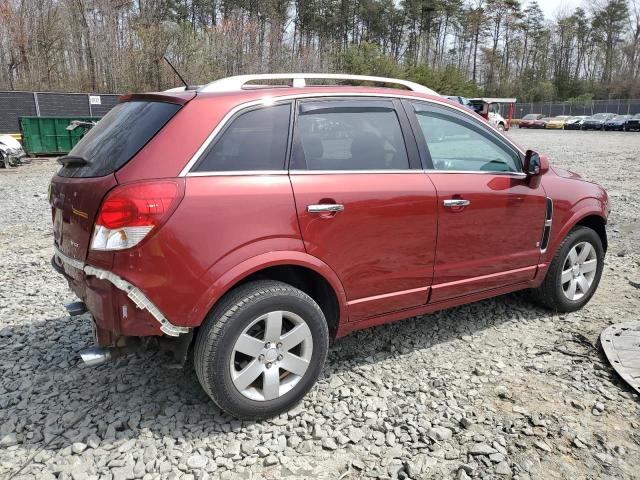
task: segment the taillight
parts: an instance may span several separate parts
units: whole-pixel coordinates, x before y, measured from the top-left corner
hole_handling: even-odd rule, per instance
[[[104,199],[96,219],[91,246],[92,250],[120,250],[130,248],[136,245],[146,237],[152,230],[156,229],[169,218],[184,196],[184,181],[180,179],[168,180],[148,181],[119,186],[110,191]]]

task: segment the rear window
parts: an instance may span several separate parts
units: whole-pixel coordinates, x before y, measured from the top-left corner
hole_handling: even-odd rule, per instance
[[[182,107],[176,104],[160,102],[140,101],[133,101],[118,104],[93,127],[71,151],[68,155],[86,158],[88,164],[83,166],[63,167],[58,174],[65,177],[98,177],[107,175],[116,171],[129,161],[175,114]]]
[[[241,113],[222,134],[195,167],[194,172],[280,170],[284,169],[288,138],[291,103],[262,107]]]

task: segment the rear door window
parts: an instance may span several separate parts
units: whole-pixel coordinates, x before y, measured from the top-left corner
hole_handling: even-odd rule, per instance
[[[192,171],[199,172],[244,171],[260,171],[283,170],[285,162],[289,130],[289,123],[291,107],[290,103],[261,107],[241,113],[236,117],[205,153]]]
[[[150,101],[132,101],[118,104],[103,117],[82,139],[71,151],[69,155],[85,158],[88,164],[80,166],[64,167],[59,171],[58,175],[66,177],[99,177],[107,175],[116,171],[129,161],[176,113],[180,109],[181,105],[170,103]]]
[[[292,169],[322,170],[388,170],[409,169],[409,161],[399,120],[392,100],[336,100],[334,101],[311,101],[301,103],[295,129],[295,139],[292,157]]]

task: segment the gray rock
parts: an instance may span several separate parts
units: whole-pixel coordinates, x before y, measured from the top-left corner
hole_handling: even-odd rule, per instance
[[[364,433],[361,429],[353,427],[350,427],[348,431],[347,435],[351,442],[358,444],[364,437]]]
[[[135,477],[133,470],[133,465],[129,464],[121,467],[112,468],[111,473],[113,477],[113,480],[133,480]]]
[[[329,450],[335,450],[339,447],[338,446],[334,438],[329,437],[325,437],[322,441],[322,447]]]
[[[202,455],[193,455],[188,457],[186,463],[189,468],[194,469],[201,469],[205,468],[208,463],[208,458]]]
[[[495,472],[496,474],[504,476],[512,475],[512,471],[509,465],[506,461],[502,461],[496,465]]]
[[[471,476],[470,478],[469,476],[463,468],[461,468],[457,471],[456,476],[456,480],[470,480]]]
[[[74,454],[80,454],[86,450],[87,446],[86,444],[79,442],[74,442],[71,447]]]
[[[234,440],[233,440],[229,442],[225,451],[225,456],[228,457],[234,457],[240,455],[241,449],[241,442]]]
[[[497,452],[493,447],[492,447],[484,443],[479,443],[469,446],[468,453],[472,455],[489,455]]]
[[[541,441],[537,441],[535,442],[534,443],[534,447],[535,446],[539,449],[547,452],[551,452],[552,450],[552,448],[545,442]]]
[[[274,455],[268,455],[264,460],[263,464],[266,466],[270,466],[278,464],[279,462],[278,458]]]
[[[452,438],[453,432],[449,429],[445,427],[434,427],[429,430],[428,434],[430,438],[439,441],[444,441]]]
[[[263,446],[260,446],[256,448],[256,451],[261,458],[267,457],[270,453],[269,449]]]
[[[498,397],[505,399],[511,399],[512,397],[512,393],[506,386],[502,385],[496,388],[495,392]]]
[[[0,447],[4,447],[4,448],[13,446],[19,444],[16,433],[9,433],[7,434],[6,434],[0,438]]]

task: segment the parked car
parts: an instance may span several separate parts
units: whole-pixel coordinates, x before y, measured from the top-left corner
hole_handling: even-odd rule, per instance
[[[9,168],[13,166],[16,166],[26,161],[26,155],[20,142],[11,136],[9,135],[0,135],[0,167],[5,168]]]
[[[567,120],[571,117],[570,116],[562,115],[561,116],[557,116],[550,119],[547,123],[545,128],[550,129],[563,129]]]
[[[544,122],[542,121],[543,115],[541,114],[528,114],[521,119],[518,124],[518,128],[544,128]]]
[[[565,130],[581,130],[583,122],[588,118],[590,117],[588,116],[573,116],[566,120],[564,127]]]
[[[468,98],[460,96],[446,96],[444,97],[448,99],[458,103],[462,105],[470,110],[474,111],[474,110]]]
[[[582,126],[582,130],[603,130],[605,122],[615,117],[615,114],[609,113],[598,113],[588,118],[583,122]]]
[[[634,115],[625,122],[624,131],[640,131],[640,113]]]
[[[627,120],[632,117],[630,115],[616,115],[616,116],[606,121],[603,128],[606,131],[623,131]]]
[[[309,391],[322,371],[330,341],[360,329],[529,288],[535,300],[559,313],[581,309],[597,290],[607,244],[608,196],[602,187],[562,168],[550,167],[546,157],[520,147],[477,115],[423,86],[403,80],[348,75],[282,74],[230,77],[193,90],[127,95],[59,162],[63,165],[51,182],[50,197],[54,237],[53,265],[82,301],[67,307],[73,315],[90,310],[97,345],[80,353],[85,363],[94,364],[145,348],[169,349],[181,363],[192,349],[195,370],[205,392],[226,412],[239,418],[260,419],[287,411]],[[308,86],[306,80],[324,78],[401,85],[409,90],[355,86]],[[292,87],[267,87],[272,80],[289,80]],[[246,82],[259,82],[261,87],[244,89]]]

